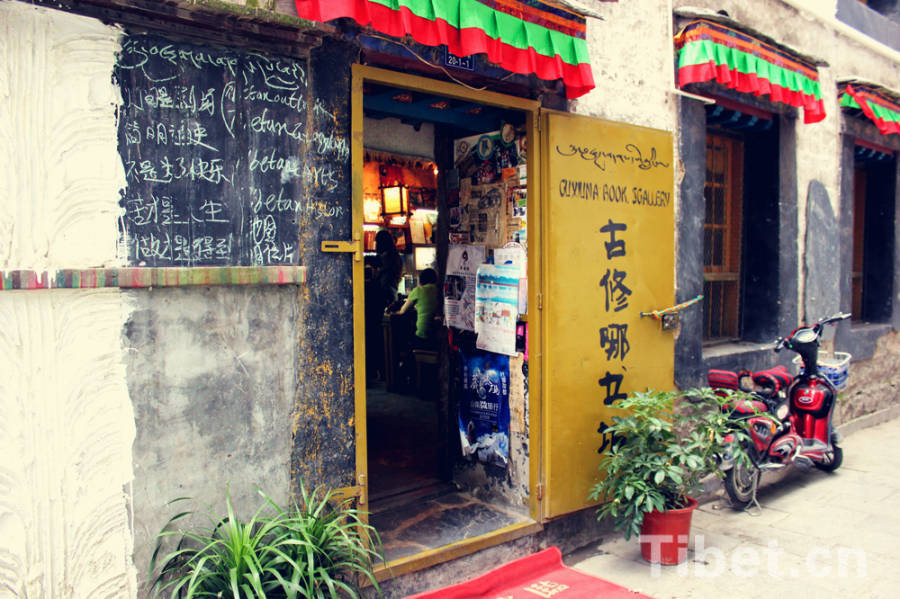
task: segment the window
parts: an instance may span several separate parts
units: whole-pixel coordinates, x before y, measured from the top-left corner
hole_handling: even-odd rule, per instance
[[[706,148],[706,179],[704,187],[705,207],[704,238],[704,339],[709,341],[738,338],[739,332],[741,227],[742,215],[743,144],[740,139],[708,132]]]
[[[857,140],[854,151],[853,202],[853,234],[851,280],[851,312],[855,321],[886,322],[891,318],[891,298],[892,292],[895,177],[896,167],[894,152]]]
[[[854,319],[861,319],[862,299],[863,244],[864,236],[865,210],[866,170],[857,164],[854,169],[854,175],[853,190],[854,194],[853,215],[853,237],[851,283],[851,313]]]

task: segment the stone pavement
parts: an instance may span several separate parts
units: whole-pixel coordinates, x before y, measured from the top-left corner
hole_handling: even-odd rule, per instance
[[[694,514],[688,561],[679,566],[652,566],[642,560],[637,540],[625,541],[620,537],[566,556],[565,564],[659,599],[716,598],[767,599],[792,593],[803,599],[814,598],[894,599],[900,597],[900,418],[852,433],[843,440],[844,464],[836,473],[792,470],[781,475],[765,474],[758,498],[762,508],[736,513],[723,497],[701,506]]]

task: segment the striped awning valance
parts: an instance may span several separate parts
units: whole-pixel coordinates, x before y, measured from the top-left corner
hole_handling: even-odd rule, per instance
[[[584,95],[594,87],[587,47],[585,16],[551,0],[295,0],[299,16],[308,20],[324,22],[343,17],[349,17],[361,25],[368,25],[380,32],[395,37],[409,35],[419,43],[431,46],[445,45],[452,54],[463,56],[484,53],[493,62],[512,72],[535,75],[544,80],[563,80],[568,98]]]
[[[882,135],[895,134],[900,134],[900,103],[874,87],[858,83],[850,84],[845,82],[839,90],[839,103],[842,108],[858,109],[876,125]]]
[[[698,19],[685,26],[675,37],[679,88],[694,83],[712,81],[737,91],[757,95],[768,95],[771,101],[785,104],[803,109],[804,122],[813,123],[825,119],[825,113],[816,65],[748,34],[705,19]]]

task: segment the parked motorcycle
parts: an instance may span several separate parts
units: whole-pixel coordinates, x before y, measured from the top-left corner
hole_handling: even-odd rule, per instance
[[[736,422],[748,425],[742,447],[748,459],[736,459],[736,451],[730,451],[721,458],[721,468],[725,470],[724,487],[735,508],[742,509],[754,501],[761,472],[781,469],[791,464],[803,467],[813,467],[830,472],[840,467],[843,457],[839,434],[833,429],[832,420],[837,391],[832,381],[819,371],[819,348],[821,335],[825,326],[849,318],[850,314],[839,313],[820,320],[813,325],[797,328],[791,334],[776,341],[774,351],[789,350],[799,354],[803,367],[800,374],[794,377],[782,366],[754,373],[710,370],[708,376],[710,387],[723,390],[732,389],[751,393],[751,399],[737,402],[727,408]],[[737,436],[731,439],[737,444]]]

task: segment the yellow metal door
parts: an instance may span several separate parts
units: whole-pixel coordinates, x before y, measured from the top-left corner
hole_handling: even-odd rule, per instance
[[[553,517],[589,506],[589,488],[599,479],[599,459],[612,440],[603,428],[611,423],[617,401],[631,390],[673,389],[673,331],[663,330],[659,321],[640,315],[674,304],[673,151],[671,133],[564,113],[542,114],[543,242],[544,377],[544,412],[543,474],[545,493],[542,510],[544,517]]]

